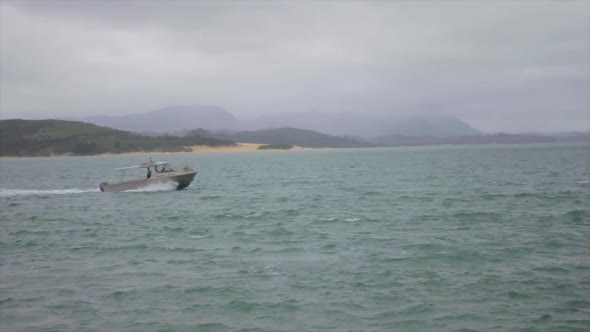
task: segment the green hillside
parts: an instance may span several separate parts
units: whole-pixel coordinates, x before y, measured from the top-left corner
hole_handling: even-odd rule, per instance
[[[362,142],[351,138],[334,136],[321,133],[315,131],[292,128],[285,127],[285,128],[270,129],[255,131],[245,131],[229,134],[211,133],[203,129],[197,129],[187,133],[185,137],[212,137],[232,140],[233,141],[245,143],[254,143],[276,145],[294,145],[304,147],[320,148],[324,147],[331,148],[346,148],[373,147],[378,145],[372,143]]]
[[[225,145],[235,145],[232,141],[213,138],[209,138],[196,136],[192,137],[175,137],[171,136],[151,137],[81,122],[56,120],[0,120],[0,156],[47,156],[57,154],[90,155],[105,153],[117,153],[141,151],[149,152],[154,151],[170,152],[185,151],[187,146],[198,145],[218,146]]]

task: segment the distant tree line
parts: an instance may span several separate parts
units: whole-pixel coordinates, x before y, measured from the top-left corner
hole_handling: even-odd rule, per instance
[[[259,150],[274,150],[272,149],[279,150],[288,150],[293,148],[293,145],[287,144],[269,144],[267,145],[262,145],[257,148]]]

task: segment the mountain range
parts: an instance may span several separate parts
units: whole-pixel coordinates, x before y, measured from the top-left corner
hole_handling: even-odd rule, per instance
[[[185,105],[183,106],[172,106],[149,112],[117,116],[95,116],[78,119],[78,120],[102,126],[156,136],[166,135],[179,137],[196,136],[228,140],[247,143],[274,144],[288,144],[309,147],[358,147],[381,146],[408,146],[458,144],[490,144],[535,143],[590,141],[590,132],[581,132],[546,134],[535,133],[517,134],[485,134],[460,119],[452,116],[430,115],[396,116],[368,113],[360,114],[347,112],[341,113],[309,112],[291,113],[276,113],[247,118],[237,118],[222,107],[210,105]]]
[[[386,146],[454,145],[532,143],[549,143],[559,141],[577,141],[590,142],[590,133],[569,133],[555,137],[532,134],[520,134],[468,135],[453,137],[390,135],[376,138],[370,140],[329,135],[310,130],[285,127],[283,128],[233,132],[223,131],[209,131],[201,128],[189,131],[182,135],[171,135],[149,136],[81,122],[58,120],[0,120],[0,156],[44,156],[56,154],[89,155],[104,153],[115,153],[145,151],[173,152],[182,151],[193,151],[193,145],[220,146],[232,146],[237,142],[262,144],[265,149],[288,149],[295,145],[303,147],[318,148],[352,148]]]
[[[221,107],[208,105],[185,105],[168,107],[145,113],[116,116],[95,116],[69,120],[77,120],[128,131],[158,134],[179,132],[183,130],[187,131],[197,128],[202,128],[206,130],[230,132],[288,127],[312,130],[332,135],[372,138],[390,135],[450,137],[481,134],[481,132],[458,118],[450,116],[428,116],[424,115],[399,117],[375,114],[335,113],[312,112],[290,113],[277,113],[239,119]]]
[[[458,118],[450,116],[430,115],[395,116],[369,113],[359,114],[346,112],[342,113],[303,112],[299,113],[282,113],[265,115],[242,120],[243,125],[251,130],[267,128],[293,127],[313,130],[333,135],[346,136],[354,136],[368,138],[394,134],[413,136],[425,136],[448,137],[467,135],[477,135],[482,133]]]

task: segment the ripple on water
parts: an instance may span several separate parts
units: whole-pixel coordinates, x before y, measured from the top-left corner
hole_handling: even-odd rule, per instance
[[[276,227],[278,228],[274,228],[271,230],[266,232],[269,234],[269,235],[279,237],[284,237],[289,236],[295,234],[283,227]]]
[[[204,323],[194,326],[194,331],[199,332],[223,332],[231,330],[230,326],[228,326],[222,323],[217,322],[215,323]]]
[[[576,210],[571,210],[566,213],[565,214],[566,220],[567,220],[572,223],[585,224],[590,224],[590,210],[582,209],[574,209]]]

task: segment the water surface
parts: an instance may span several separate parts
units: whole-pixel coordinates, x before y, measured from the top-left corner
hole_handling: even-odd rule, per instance
[[[200,170],[193,184],[182,192],[156,188],[143,192],[99,193],[99,182],[118,179],[111,169],[143,162],[143,156],[118,156],[0,159],[1,232],[0,237],[0,330],[13,331],[584,331],[590,330],[590,157],[588,145],[533,145],[515,146],[391,148],[320,151],[150,155],[155,160],[167,160],[181,167],[187,162]]]

